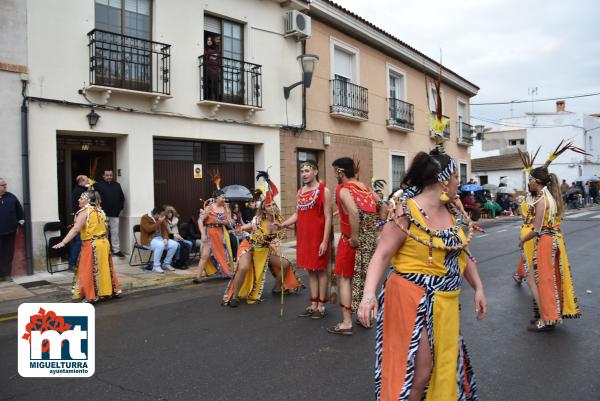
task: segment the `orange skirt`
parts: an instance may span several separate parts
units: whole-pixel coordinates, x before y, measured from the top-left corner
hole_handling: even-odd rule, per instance
[[[75,272],[73,290],[73,299],[79,299],[84,298],[89,301],[93,302],[97,300],[101,297],[108,297],[120,293],[121,291],[110,252],[110,242],[105,238],[88,241],[83,241],[77,267]]]

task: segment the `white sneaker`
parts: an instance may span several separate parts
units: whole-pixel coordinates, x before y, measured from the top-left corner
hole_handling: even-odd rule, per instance
[[[159,266],[155,266],[157,267],[153,267],[152,272],[159,273],[164,273],[164,270]]]
[[[163,266],[163,270],[174,271],[175,271],[175,268],[173,267],[169,264],[164,264]]]

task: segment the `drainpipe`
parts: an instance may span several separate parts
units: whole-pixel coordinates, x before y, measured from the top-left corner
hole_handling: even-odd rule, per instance
[[[25,245],[27,268],[27,275],[33,275],[32,242],[32,231],[31,212],[30,189],[29,161],[28,142],[28,106],[26,94],[27,84],[27,78],[23,77],[22,80],[22,95],[23,99],[21,107],[21,143],[22,153],[21,157],[22,161],[22,176],[23,198],[23,203],[25,218]]]
[[[302,123],[299,129],[302,131],[306,129],[306,89],[305,85],[302,85]],[[306,55],[306,40],[302,40],[302,55]]]

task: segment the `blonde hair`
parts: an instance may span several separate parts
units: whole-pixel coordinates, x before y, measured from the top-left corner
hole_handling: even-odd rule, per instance
[[[170,212],[171,212],[173,217],[175,217],[179,218],[180,216],[176,209],[171,205],[166,204],[162,206],[164,207],[163,208],[166,214],[167,214]]]

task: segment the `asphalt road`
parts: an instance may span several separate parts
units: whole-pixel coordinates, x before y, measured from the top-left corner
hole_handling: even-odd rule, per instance
[[[324,328],[338,321],[340,309],[330,305],[328,316],[319,322],[295,316],[306,306],[308,292],[286,298],[284,318],[280,318],[279,298],[270,296],[268,282],[265,302],[254,306],[243,305],[234,310],[218,305],[226,283],[222,281],[137,293],[96,306],[96,374],[90,379],[24,379],[17,374],[17,321],[0,322],[0,400],[60,400],[69,399],[92,400],[266,400],[359,401],[373,400],[374,332],[356,327],[354,337],[344,337],[328,334]],[[530,333],[525,330],[531,315],[531,303],[527,288],[515,286],[510,276],[517,259],[518,221],[495,224],[484,234],[477,234],[472,246],[486,289],[490,309],[488,317],[482,322],[475,321],[471,290],[466,288],[462,296],[462,331],[472,359],[482,401],[515,401],[519,400],[572,401],[600,400],[600,382],[597,377],[600,355],[598,340],[600,332],[600,278],[598,271],[600,252],[600,211],[567,219],[563,224],[577,294],[583,314],[582,320],[568,320],[552,333]]]

